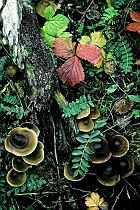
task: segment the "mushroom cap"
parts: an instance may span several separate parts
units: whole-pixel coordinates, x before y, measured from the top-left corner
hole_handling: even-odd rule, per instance
[[[34,165],[36,165],[43,161],[44,157],[44,146],[42,142],[38,141],[38,143],[36,149],[29,155],[23,157],[23,159],[26,163]]]
[[[73,177],[74,173],[71,167],[71,164],[67,163],[69,164],[65,164],[64,169],[64,174],[65,178],[71,181],[78,181],[82,180],[85,176],[81,176],[79,175],[75,177]]]
[[[26,180],[26,173],[24,172],[18,172],[16,171],[12,168],[7,174],[6,179],[9,185],[16,187],[18,187],[24,184]]]
[[[129,141],[123,136],[119,135],[116,135],[112,136],[108,143],[109,145],[109,147],[112,153],[112,156],[116,157],[120,157],[126,154],[129,149]]]
[[[103,163],[110,159],[110,158],[112,154],[109,148],[108,142],[105,138],[101,137],[98,137],[102,140],[99,142],[93,142],[88,144],[89,148],[95,153],[89,155],[91,160],[92,160],[92,162],[96,164]]]
[[[89,118],[92,119],[97,119],[100,115],[100,111],[96,105],[95,107],[94,107],[90,109],[90,113]]]
[[[10,64],[6,67],[6,71],[9,76],[14,76],[17,72],[18,68],[17,65],[13,64]]]
[[[76,119],[81,119],[87,117],[90,113],[90,108],[88,108],[86,109],[81,111],[76,117]]]
[[[83,118],[79,120],[78,119],[77,125],[80,131],[87,132],[91,131],[92,130],[94,126],[94,122],[92,121],[93,120],[88,117],[84,117],[86,118]]]
[[[34,124],[30,122],[25,122],[19,126],[24,128],[27,127],[28,129],[32,129],[36,134],[38,138],[40,131],[38,127]]]
[[[39,1],[36,5],[36,10],[39,15],[43,17],[44,17],[44,10],[47,8],[45,7],[51,6],[53,6],[51,7],[55,10],[53,11],[56,11],[56,6],[52,1],[46,0],[43,0]]]
[[[124,178],[125,178],[132,174],[134,170],[134,160],[130,157],[127,155],[125,155],[125,156],[117,158],[118,171],[123,179]]]
[[[21,172],[25,171],[29,168],[29,164],[28,164],[24,161],[22,157],[16,156],[12,159],[12,165],[13,169],[19,172]]]
[[[10,132],[8,136],[5,140],[5,149],[9,152],[15,154],[17,156],[24,156],[28,155],[34,151],[37,145],[38,140],[37,137],[36,133],[32,130],[27,128],[16,127]]]
[[[115,163],[114,165],[113,161],[110,161],[110,160],[102,164],[100,164],[100,166],[97,171],[97,179],[102,185],[109,186],[114,186],[118,181],[119,183],[120,178],[120,174],[116,172]]]

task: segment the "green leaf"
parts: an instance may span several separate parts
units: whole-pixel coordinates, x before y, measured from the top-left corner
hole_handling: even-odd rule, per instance
[[[85,174],[82,170],[78,170],[78,172],[82,177],[86,175]]]
[[[100,142],[101,140],[102,139],[95,137],[97,138],[93,138],[89,140],[89,143],[96,142]]]
[[[72,154],[73,155],[77,155],[75,156],[80,155],[83,153],[81,150],[77,150],[77,149],[73,151]]]
[[[81,162],[85,167],[90,167],[90,166],[87,160],[82,159]]]
[[[89,147],[85,147],[85,152],[88,154],[93,154],[94,153]]]
[[[72,162],[78,162],[82,159],[79,157],[74,157],[72,160]]]
[[[128,95],[129,99],[135,102],[140,103],[140,97],[137,95]]]
[[[107,91],[108,94],[115,92],[116,89],[117,91],[118,85],[116,84],[114,84],[108,88]]]
[[[46,7],[46,9],[44,11],[44,15],[47,20],[50,20],[55,13],[54,8],[53,10],[52,6],[50,6]]]
[[[45,29],[47,34],[53,37],[56,37],[57,33],[57,27],[55,26],[50,22],[46,22],[45,25]]]
[[[75,138],[77,139],[76,140],[81,143],[86,143],[87,141],[87,139],[79,136]]]
[[[90,136],[90,138],[93,138],[99,135],[101,135],[101,134],[100,130],[95,130],[97,131],[92,132]]]
[[[55,16],[50,19],[49,18],[49,22],[51,22],[51,23],[54,27],[59,29],[64,27],[65,25],[66,27],[69,22],[69,19],[63,15],[61,14],[59,14]]]
[[[83,165],[81,165],[81,169],[86,173],[89,171],[88,168]]]
[[[95,122],[94,129],[96,129],[100,128],[106,125],[107,124],[105,120],[103,119],[99,120],[101,119],[99,119]]]
[[[73,164],[71,168],[79,168],[80,166],[80,164],[78,163],[74,163],[76,164]]]
[[[91,162],[91,160],[88,154],[86,153],[84,153],[83,156],[84,159],[90,162]],[[92,155],[94,153],[93,151]]]
[[[77,177],[79,173],[79,170],[75,170],[77,171],[74,171],[73,177]]]
[[[83,145],[81,145],[76,148],[81,150],[85,148],[85,146]]]

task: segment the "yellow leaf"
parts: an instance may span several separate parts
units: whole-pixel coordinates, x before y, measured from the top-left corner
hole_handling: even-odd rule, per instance
[[[80,42],[81,44],[85,44],[86,43],[91,42],[91,40],[89,36],[82,36]]]
[[[95,64],[94,63],[94,67],[100,68],[101,66],[102,68],[103,60],[105,57],[105,51],[101,50],[102,54],[102,59],[99,63]]]
[[[140,65],[140,59],[138,60],[133,64],[137,65]]]
[[[91,207],[96,207],[97,208],[100,204],[104,202],[104,198],[100,198],[99,194],[95,192],[93,192],[90,194],[91,195],[85,198],[85,202],[86,206]]]
[[[106,1],[108,5],[109,8],[111,5],[111,0],[106,0]]]
[[[106,40],[104,36],[101,32],[94,32],[93,34],[93,32],[89,35],[91,36],[91,40],[95,45],[99,47],[103,47],[106,43]]]

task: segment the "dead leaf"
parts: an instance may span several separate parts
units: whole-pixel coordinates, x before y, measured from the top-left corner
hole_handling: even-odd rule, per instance
[[[102,53],[100,49],[91,42],[90,42],[86,44],[81,44],[79,43],[76,50],[76,55],[81,58],[90,62],[91,63],[95,64],[99,63],[102,59]]]
[[[128,112],[130,109],[131,111],[131,109],[133,105],[133,101],[128,98],[124,99],[122,99],[118,101],[114,104],[114,108],[113,109],[116,113],[120,114],[124,114]]]
[[[85,202],[86,206],[90,207],[87,209],[89,210],[99,210],[98,206],[99,207],[102,208],[104,206],[108,206],[107,202],[104,202],[104,198],[100,198],[99,194],[95,192],[93,192],[89,195],[91,196],[88,196],[85,198]]]
[[[133,64],[137,65],[140,65],[140,59],[138,60]]]
[[[110,74],[114,73],[115,68],[115,64],[113,60],[111,58],[107,58],[105,59],[104,59],[103,63],[104,71],[106,74]]]
[[[76,43],[74,42],[73,44],[69,38],[64,39],[60,38],[56,38],[53,44],[53,50],[55,55],[61,57],[65,58],[69,58],[73,56],[75,53],[75,47]]]
[[[133,21],[136,21],[134,22],[129,24],[126,28],[126,30],[133,31],[134,32],[138,32],[140,35],[140,13],[133,11],[130,12],[130,17],[131,17]]]
[[[72,56],[74,57],[69,58],[63,65],[58,68],[57,72],[60,80],[62,80],[62,82],[68,85],[73,86],[76,84],[77,84],[84,80],[85,76],[84,74],[84,70],[80,61],[77,56]]]

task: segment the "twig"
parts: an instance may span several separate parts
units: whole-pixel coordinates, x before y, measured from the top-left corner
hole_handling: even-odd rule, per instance
[[[80,25],[84,18],[87,12],[91,6],[94,1],[95,0],[92,0],[85,11],[84,10],[83,15],[80,20],[78,24],[78,27]]]
[[[111,209],[112,210],[113,210],[119,198],[125,187],[125,185],[124,185],[119,194],[118,195],[117,197],[116,195],[116,200],[115,200],[113,205]]]

